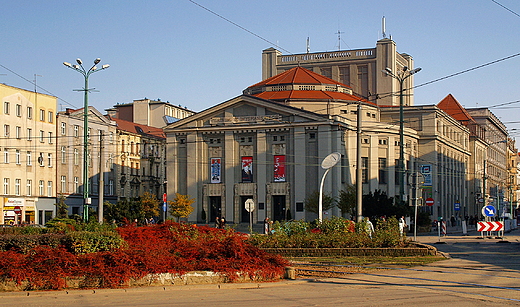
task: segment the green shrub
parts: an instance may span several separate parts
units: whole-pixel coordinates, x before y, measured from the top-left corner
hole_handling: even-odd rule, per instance
[[[57,234],[52,234],[29,235],[15,234],[0,234],[0,251],[15,251],[23,253],[27,253],[37,246],[43,246],[56,247],[60,246],[63,242],[64,234]]]
[[[113,231],[102,231],[98,232],[82,231],[77,231],[75,232],[71,232],[66,235],[63,242],[67,250],[75,254],[82,254],[106,251],[111,251],[119,248],[124,245],[124,241],[118,233]]]
[[[296,221],[284,223],[275,222],[273,225],[274,232],[270,235],[253,234],[248,239],[251,244],[261,248],[351,248],[374,247],[394,247],[406,244],[399,235],[398,222],[394,216],[385,221],[378,221],[373,238],[370,238],[366,231],[366,222],[355,223],[347,219],[339,217],[334,217],[329,219],[325,219],[320,223],[318,222],[310,223],[303,221]]]

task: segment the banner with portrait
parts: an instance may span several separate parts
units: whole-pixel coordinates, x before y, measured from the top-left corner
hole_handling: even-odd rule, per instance
[[[286,181],[285,176],[285,155],[275,155],[274,158],[274,182],[284,182]]]
[[[242,160],[242,182],[253,182],[253,168],[252,170],[253,157],[243,156],[241,160]]]
[[[211,171],[210,169],[211,177],[211,183],[221,183],[221,158],[211,158],[211,164],[210,162]]]

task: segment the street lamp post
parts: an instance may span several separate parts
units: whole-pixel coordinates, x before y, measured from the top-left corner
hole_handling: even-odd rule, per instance
[[[399,141],[400,150],[399,155],[399,200],[402,204],[404,200],[404,177],[405,173],[404,156],[404,81],[408,78],[421,70],[421,68],[416,68],[412,70],[408,70],[408,66],[404,66],[402,70],[396,73],[398,74],[393,73],[391,69],[387,67],[382,72],[391,77],[395,79],[399,82],[399,94],[400,98],[399,111],[400,118]]]
[[[81,59],[77,58],[76,61],[77,64],[72,64],[68,62],[63,62],[64,65],[68,67],[81,73],[84,77],[84,88],[76,91],[84,91],[84,126],[83,155],[84,162],[83,165],[83,187],[84,185],[83,194],[84,201],[83,206],[83,218],[84,222],[88,222],[88,209],[91,202],[89,197],[88,154],[88,93],[95,88],[89,89],[88,86],[88,79],[91,74],[108,68],[111,65],[107,64],[102,65],[100,70],[96,65],[100,63],[101,59],[100,58],[94,59],[94,64],[91,68],[87,70],[83,67]]]

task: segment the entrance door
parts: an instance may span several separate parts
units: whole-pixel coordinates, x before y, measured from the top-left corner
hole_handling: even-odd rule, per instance
[[[245,208],[245,203],[247,200],[248,199],[253,199],[253,196],[242,196],[240,197],[241,215],[241,223],[249,223],[250,221],[250,214]]]
[[[210,213],[209,220],[211,222],[216,221],[214,220],[218,217],[221,217],[222,212],[221,211],[221,196],[210,196],[209,199],[209,209]]]
[[[272,197],[272,210],[273,220],[275,221],[279,221],[286,220],[286,207],[285,209],[286,196],[284,195],[275,195],[273,196]]]

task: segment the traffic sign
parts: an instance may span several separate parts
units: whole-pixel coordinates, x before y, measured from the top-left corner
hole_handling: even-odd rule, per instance
[[[481,232],[486,231],[502,231],[503,229],[503,222],[502,222],[496,221],[498,222],[478,222],[477,225],[477,231]]]
[[[163,202],[165,202],[166,204],[167,200],[167,195],[165,192],[163,195]]]
[[[491,205],[487,205],[482,208],[482,214],[487,217],[492,217],[496,215],[496,211],[495,207]]]
[[[21,208],[22,207],[17,206],[13,208],[15,209],[14,210],[15,214],[20,215],[22,211]]]
[[[484,203],[484,198],[478,198],[477,202],[478,200],[478,203],[482,203],[480,204]]]
[[[251,212],[254,211],[255,207],[255,205],[253,199],[247,199],[245,203],[245,208],[247,212]]]
[[[433,206],[434,204],[434,199],[432,198],[427,198],[425,202],[427,206]]]
[[[454,202],[454,210],[456,211],[460,211],[460,202],[456,202],[455,204]]]

